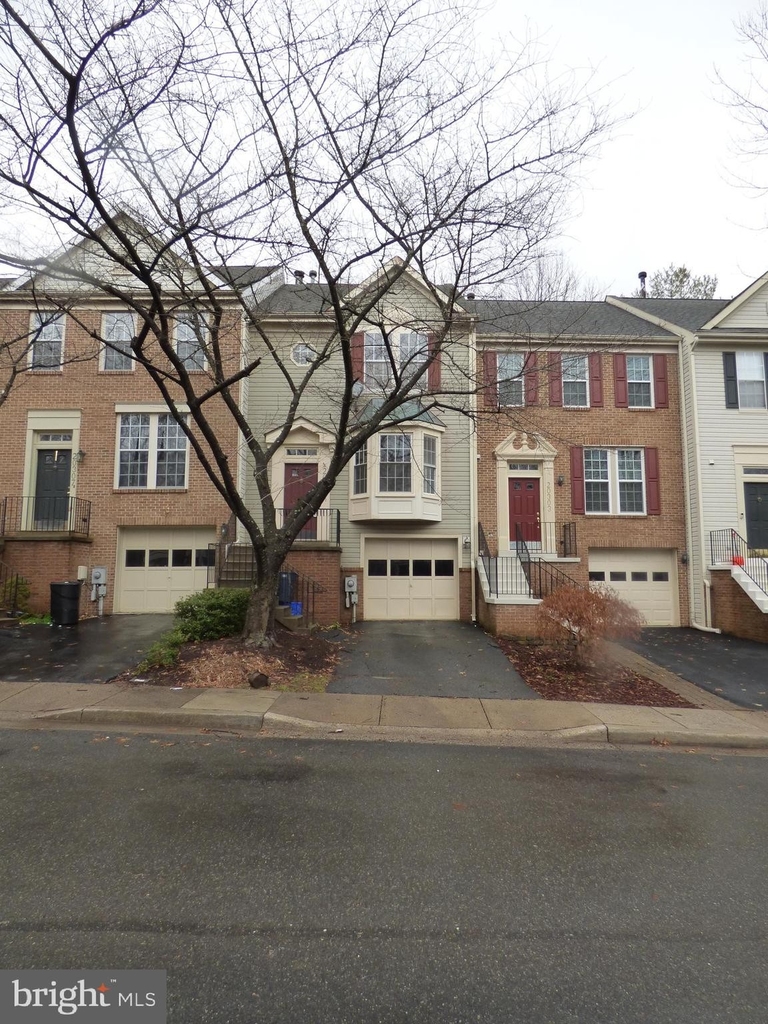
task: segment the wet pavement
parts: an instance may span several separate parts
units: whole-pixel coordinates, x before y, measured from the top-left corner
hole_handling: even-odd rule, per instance
[[[725,635],[706,633],[690,628],[654,628],[643,630],[639,641],[623,644],[653,662],[706,690],[745,708],[768,711],[768,645]]]
[[[135,667],[148,647],[172,626],[173,615],[148,614],[144,615],[118,615],[82,621],[74,626],[27,625],[0,629],[0,680],[9,681],[80,683],[103,682]]]
[[[339,636],[342,656],[333,681],[327,688],[329,693],[375,694],[428,697],[491,698],[532,700],[540,698],[523,680],[493,639],[480,628],[466,622],[364,622],[353,628],[351,634]]]

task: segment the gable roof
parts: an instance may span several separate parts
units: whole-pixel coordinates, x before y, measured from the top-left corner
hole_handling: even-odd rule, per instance
[[[690,331],[698,331],[733,301],[726,299],[660,298],[640,298],[636,296],[626,297],[616,296],[619,301],[635,308],[642,314],[643,312]]]
[[[483,299],[465,303],[476,316],[478,336],[514,335],[518,337],[548,337],[620,338],[631,339],[653,338],[671,340],[675,335],[605,301],[591,301],[559,300],[541,301]]]

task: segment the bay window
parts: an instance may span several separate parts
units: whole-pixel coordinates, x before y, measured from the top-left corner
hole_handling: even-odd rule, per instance
[[[383,493],[410,493],[412,489],[412,434],[384,434],[379,436],[379,455],[380,459],[379,476],[379,490]]]

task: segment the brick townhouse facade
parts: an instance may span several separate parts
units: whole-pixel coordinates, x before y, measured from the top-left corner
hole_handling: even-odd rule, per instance
[[[479,619],[496,632],[535,633],[535,604],[520,566],[521,540],[526,542],[527,555],[581,584],[605,583],[636,606],[651,625],[686,625],[688,620],[685,488],[683,482],[678,351],[674,335],[604,304],[555,302],[538,304],[484,303],[479,311],[478,335],[485,385],[478,417],[478,516],[487,562],[480,561]]]
[[[30,290],[5,288],[0,294],[0,321],[5,337],[28,345],[25,335],[35,339],[29,355],[30,367],[21,375],[0,412],[0,561],[30,582],[29,608],[41,614],[49,610],[49,582],[82,578],[80,615],[95,615],[97,604],[91,600],[90,576],[94,567],[107,568],[103,612],[171,611],[177,597],[207,586],[210,544],[216,541],[230,511],[204,472],[149,375],[129,357],[102,347],[94,338],[109,330],[117,338],[131,315],[106,298],[87,297],[70,310],[58,314],[51,303],[36,305]],[[238,450],[233,420],[219,398],[208,405],[210,420],[226,451]],[[239,365],[242,327],[239,310],[233,309],[222,324],[221,341],[232,367]],[[200,379],[200,394],[211,382],[203,369],[189,376]]]

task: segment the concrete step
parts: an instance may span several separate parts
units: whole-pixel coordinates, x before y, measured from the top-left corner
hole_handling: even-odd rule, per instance
[[[731,570],[732,578],[736,581],[755,604],[764,614],[768,614],[768,594],[739,566],[733,566]]]

